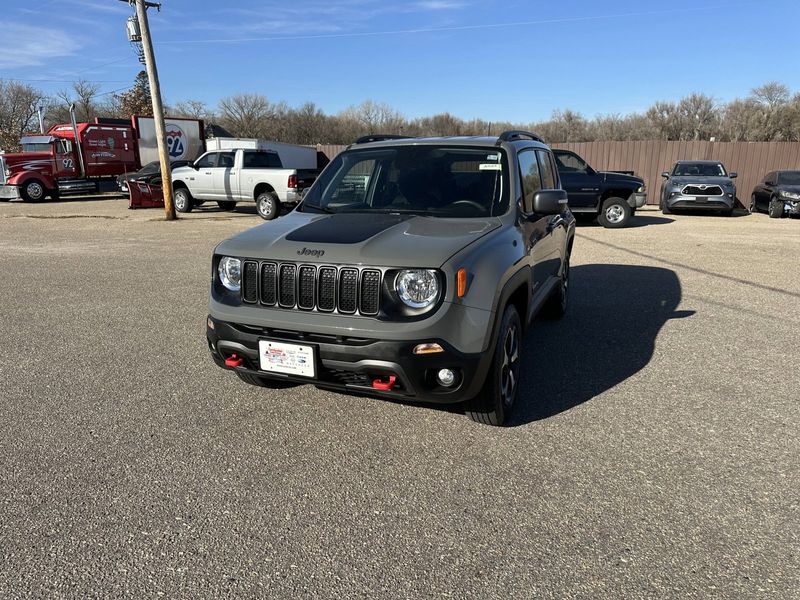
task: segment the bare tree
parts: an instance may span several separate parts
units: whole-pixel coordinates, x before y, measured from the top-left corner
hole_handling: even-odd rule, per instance
[[[223,98],[219,104],[219,112],[221,124],[238,137],[268,138],[271,128],[271,122],[277,118],[276,106],[272,105],[264,95],[252,93],[243,93]]]
[[[20,136],[26,132],[36,129],[37,115],[37,109],[43,102],[45,98],[42,92],[28,85],[12,81],[7,82],[0,79],[0,149],[7,151],[18,149]]]
[[[211,120],[214,118],[214,114],[205,102],[190,99],[185,101],[178,102],[173,109],[169,112],[175,116],[196,119]]]

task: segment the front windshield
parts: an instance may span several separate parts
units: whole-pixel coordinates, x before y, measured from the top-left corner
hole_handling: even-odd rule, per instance
[[[306,196],[301,211],[380,213],[408,213],[441,217],[483,217],[504,213],[508,205],[506,178],[505,154],[500,149],[455,147],[424,145],[406,145],[385,149],[350,150],[339,154],[325,170]]]
[[[778,173],[778,179],[777,183],[785,185],[800,185],[800,171],[787,171]]]
[[[725,169],[720,163],[688,163],[677,163],[674,170],[673,175],[678,176],[699,176],[722,177],[728,176]]]
[[[22,152],[25,153],[42,152],[49,153],[52,146],[48,143],[27,143],[22,145]]]

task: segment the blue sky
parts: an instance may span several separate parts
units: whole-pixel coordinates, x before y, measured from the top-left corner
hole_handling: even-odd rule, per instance
[[[525,122],[546,119],[553,110],[571,108],[587,116],[643,110],[658,99],[676,100],[691,91],[701,91],[722,102],[746,94],[753,87],[775,79],[800,92],[800,53],[794,31],[800,21],[800,0],[672,0],[668,2],[633,0],[409,0],[403,3],[389,0],[163,0],[162,12],[149,11],[165,102],[196,98],[214,106],[221,97],[240,92],[257,92],[295,107],[310,100],[330,114],[367,99],[388,103],[409,118],[448,111],[460,117]],[[106,92],[130,85],[140,66],[125,37],[124,23],[132,8],[117,0],[3,0],[3,48],[0,58],[0,78],[23,80],[50,93],[69,87],[69,82],[79,77],[98,82]]]

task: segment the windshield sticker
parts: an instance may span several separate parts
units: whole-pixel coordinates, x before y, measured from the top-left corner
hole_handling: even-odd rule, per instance
[[[498,171],[502,170],[502,165],[494,163],[483,163],[479,164],[479,170],[483,171],[484,170],[494,170]]]
[[[487,154],[486,160],[492,160],[499,161],[500,159],[500,155],[498,154],[489,154],[488,156]]]

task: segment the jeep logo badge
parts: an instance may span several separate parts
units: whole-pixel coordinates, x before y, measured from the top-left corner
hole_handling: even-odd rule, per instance
[[[301,250],[297,250],[297,254],[301,256],[312,256],[318,258],[322,257],[325,253],[325,250],[314,249],[310,249],[305,247]]]

